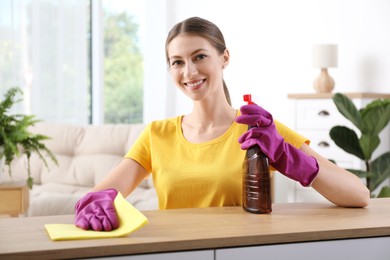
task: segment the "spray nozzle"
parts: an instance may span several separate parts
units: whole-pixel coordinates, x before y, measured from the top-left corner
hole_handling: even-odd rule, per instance
[[[244,95],[243,96],[243,100],[249,104],[253,104],[251,97],[251,94],[246,94]]]

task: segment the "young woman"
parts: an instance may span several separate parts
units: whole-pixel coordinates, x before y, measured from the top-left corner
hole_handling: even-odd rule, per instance
[[[246,149],[258,144],[269,159],[270,165],[281,173],[305,186],[311,186],[334,204],[345,207],[366,207],[369,199],[369,191],[355,175],[337,166],[318,154],[309,147],[307,139],[273,119],[271,114],[257,105],[245,105],[238,111],[231,106],[228,91],[223,78],[223,70],[229,63],[229,52],[225,45],[224,38],[218,27],[209,21],[193,16],[175,25],[169,33],[166,42],[166,57],[170,73],[176,85],[193,103],[193,109],[190,114],[153,122],[148,125],[117,167],[111,171],[103,181],[97,185],[76,204],[76,225],[84,229],[103,230],[111,230],[118,227],[118,220],[112,203],[118,192],[127,197],[145,177],[152,175],[158,197],[159,209],[242,205],[242,166]],[[248,125],[257,125],[248,131]]]

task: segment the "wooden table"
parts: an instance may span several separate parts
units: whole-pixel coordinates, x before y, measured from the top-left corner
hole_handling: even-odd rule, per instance
[[[0,215],[8,215],[14,217],[18,216],[26,211],[29,205],[29,190],[25,182],[21,183],[22,182],[11,182],[7,183],[0,183]]]
[[[121,255],[132,255],[128,259],[244,259],[260,259],[259,255],[267,253],[266,259],[381,259],[384,255],[390,259],[390,198],[384,199],[372,199],[368,208],[346,208],[336,207],[329,203],[294,203],[273,205],[273,212],[268,215],[258,215],[245,212],[239,207],[166,210],[162,211],[144,211],[150,222],[139,230],[125,237],[120,238],[68,241],[50,241],[43,224],[62,223],[72,223],[73,219],[72,215],[22,218],[10,218],[0,219],[0,259],[52,259],[93,257]]]

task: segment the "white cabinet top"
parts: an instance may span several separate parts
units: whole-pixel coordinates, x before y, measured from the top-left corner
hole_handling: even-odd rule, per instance
[[[335,92],[331,93],[294,93],[288,94],[288,98],[293,99],[327,99],[332,98],[333,95],[337,93],[338,92]],[[390,98],[390,94],[382,93],[375,93],[361,92],[357,92],[355,93],[341,93],[343,94],[350,98],[354,98],[365,99],[365,98],[369,99]]]

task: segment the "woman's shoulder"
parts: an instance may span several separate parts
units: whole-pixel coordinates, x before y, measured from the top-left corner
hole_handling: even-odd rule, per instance
[[[178,126],[182,116],[175,116],[177,117],[166,118],[168,119],[156,120],[149,123],[149,128],[150,126],[151,130],[155,130],[164,131],[175,130]]]

